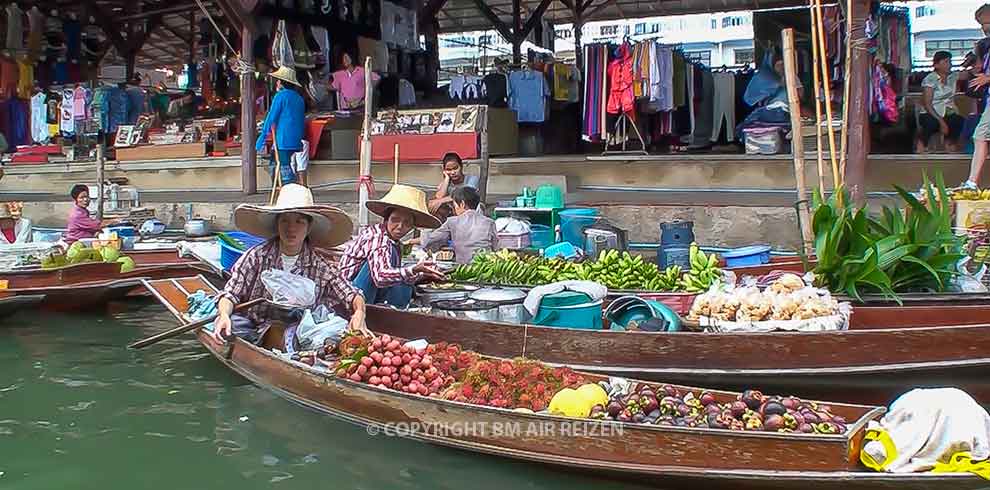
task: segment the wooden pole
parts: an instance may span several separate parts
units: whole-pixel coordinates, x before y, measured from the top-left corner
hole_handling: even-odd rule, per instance
[[[490,168],[489,143],[489,135],[487,125],[487,114],[485,110],[485,114],[481,121],[480,148],[481,168],[479,178],[479,192],[481,203],[485,203],[487,198],[487,190]]]
[[[397,142],[394,146],[394,177],[393,181],[396,186],[399,182],[398,177],[399,179],[399,145]]]
[[[817,39],[819,34],[817,27],[817,20],[816,9],[810,7],[813,56],[812,62],[813,82],[813,94],[815,110],[816,154],[818,179],[819,183],[819,194],[823,196],[825,192],[825,173],[822,150],[821,109],[821,98],[819,70],[817,60],[820,55],[818,49]]]
[[[852,44],[850,67],[845,80],[850,84],[849,113],[847,122],[849,142],[847,146],[848,154],[847,166],[842,176],[845,185],[854,201],[861,202],[865,195],[865,173],[870,144],[869,103],[867,99],[870,74],[872,67],[872,57],[866,46],[865,23],[870,7],[870,2],[866,0],[856,0],[849,14],[851,30],[848,42]]]
[[[97,175],[97,219],[102,221],[104,213],[104,192],[105,170],[105,148],[102,136],[98,136],[98,141],[96,147],[97,169],[96,167]]]
[[[844,176],[845,174],[848,157],[848,146],[849,134],[848,134],[851,84],[849,76],[851,69],[851,63],[853,47],[852,38],[852,20],[853,0],[848,0],[846,12],[846,53],[844,65],[844,71],[845,81],[843,85],[843,110],[842,123],[840,142],[840,174]]]
[[[370,135],[372,102],[373,91],[372,91],[371,68],[372,64],[371,57],[366,57],[364,67],[365,85],[364,118],[362,128],[362,139],[361,141],[359,170],[360,180],[368,179],[371,175],[371,144]],[[366,206],[369,196],[369,192],[368,185],[362,182],[359,186],[359,226],[368,226],[368,212]]]
[[[247,195],[255,194],[257,190],[256,157],[255,142],[256,135],[255,122],[255,95],[254,72],[241,73],[241,178],[242,192]],[[253,32],[245,25],[241,30],[241,59],[249,64],[253,61]]]
[[[791,143],[798,199],[798,212],[801,223],[802,245],[804,252],[808,253],[813,242],[813,237],[807,203],[803,203],[807,198],[805,175],[803,140],[801,128],[801,119],[800,100],[797,88],[798,81],[796,52],[794,46],[794,29],[783,29],[782,37],[785,74],[785,83],[788,96],[792,131]]]
[[[816,24],[819,35],[817,39],[820,54],[819,58],[822,76],[822,81],[824,93],[824,102],[827,119],[827,129],[829,140],[830,161],[832,166],[833,174],[833,185],[837,186],[841,185],[841,177],[839,173],[838,162],[836,156],[836,149],[834,129],[832,124],[833,118],[831,104],[831,92],[828,71],[827,51],[824,41],[824,35],[823,18],[821,0],[814,0],[814,4],[816,12]]]

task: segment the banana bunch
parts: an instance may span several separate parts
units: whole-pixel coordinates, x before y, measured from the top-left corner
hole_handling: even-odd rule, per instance
[[[683,271],[680,266],[675,265],[669,267],[661,273],[659,273],[645,285],[644,289],[652,291],[662,291],[677,292],[683,289],[681,282]]]
[[[952,192],[951,199],[956,201],[965,200],[990,200],[990,189],[985,189],[981,190],[977,189],[961,189]]]
[[[707,255],[697,247],[696,243],[692,243],[689,249],[689,256],[691,268],[683,277],[681,283],[685,291],[692,293],[707,291],[712,285],[721,280],[721,270],[717,267],[718,263],[718,259],[716,254]]]

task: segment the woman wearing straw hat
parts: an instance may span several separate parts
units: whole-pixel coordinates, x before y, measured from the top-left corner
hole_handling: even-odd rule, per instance
[[[21,203],[15,202],[0,203],[0,245],[6,244],[27,243],[32,241],[32,225],[30,220],[23,218],[20,213],[22,207]]]
[[[275,134],[273,139],[275,146],[272,152],[269,168],[274,183],[276,179],[275,169],[278,164],[282,185],[297,182],[296,175],[291,166],[291,155],[301,150],[305,123],[305,103],[302,97],[294,87],[301,87],[294,69],[284,66],[269,75],[276,80],[276,94],[264,121],[256,146],[258,153],[263,150],[268,135],[274,125]]]
[[[385,303],[402,308],[407,307],[412,295],[412,285],[417,283],[444,280],[444,275],[429,262],[422,262],[412,266],[401,267],[401,239],[414,227],[437,229],[440,225],[439,220],[430,214],[427,208],[425,193],[413,187],[402,185],[393,185],[389,192],[380,200],[367,201],[366,206],[369,211],[383,218],[383,223],[365,228],[346,248],[340,261],[341,273],[364,293],[365,300],[373,304]]]
[[[321,205],[314,205],[311,190],[295,183],[283,187],[274,206],[239,205],[235,211],[235,223],[238,229],[268,239],[265,243],[249,249],[235,264],[218,305],[218,317],[215,323],[213,337],[218,343],[231,333],[254,343],[260,342],[271,318],[270,306],[254,307],[232,319],[231,315],[234,305],[267,296],[261,277],[262,271],[278,269],[311,279],[316,283],[317,300],[313,306],[324,305],[335,311],[346,311],[350,316],[349,329],[364,334],[368,333],[365,323],[365,302],[360,292],[345,279],[334,265],[314,250],[315,247],[329,248],[340,244],[349,239],[352,227],[350,219],[337,208]]]

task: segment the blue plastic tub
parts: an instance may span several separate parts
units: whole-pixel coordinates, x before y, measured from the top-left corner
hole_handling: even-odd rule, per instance
[[[565,291],[544,297],[532,322],[536,325],[580,329],[595,329],[599,330],[603,328],[603,300],[591,301],[588,295],[571,291]]]
[[[237,240],[244,244],[246,248],[245,250],[237,250],[218,238],[217,239],[220,246],[220,261],[224,270],[230,270],[236,262],[243,254],[246,250],[264,242],[264,239],[244,232],[233,231],[225,233],[229,237]]]
[[[534,224],[530,226],[530,235],[531,247],[538,249],[544,249],[554,244],[555,242],[554,231],[552,227],[538,224]]]
[[[132,226],[113,226],[105,228],[107,232],[116,233],[118,237],[122,238],[125,237],[136,237],[138,233],[136,228]]]
[[[769,263],[771,246],[765,245],[754,245],[730,250],[722,254],[728,268],[751,266]]]
[[[594,224],[599,213],[598,209],[590,208],[574,208],[563,210],[559,212],[562,240],[570,243],[576,247],[583,249],[584,243],[583,229]]]
[[[559,257],[565,259],[577,258],[579,254],[576,248],[568,242],[560,242],[544,248],[543,253],[543,257],[550,258]]]

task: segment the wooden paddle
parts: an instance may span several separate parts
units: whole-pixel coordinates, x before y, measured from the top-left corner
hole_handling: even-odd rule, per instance
[[[157,343],[163,340],[169,339],[201,327],[215,320],[217,315],[212,316],[195,322],[186,324],[133,343],[127,347],[134,349],[140,349]],[[258,298],[241,304],[235,305],[232,311],[236,311],[251,307],[267,301],[265,298]]]

